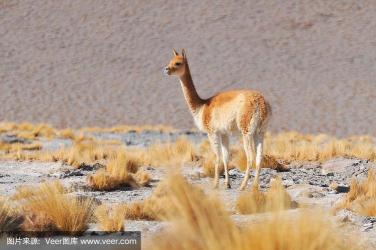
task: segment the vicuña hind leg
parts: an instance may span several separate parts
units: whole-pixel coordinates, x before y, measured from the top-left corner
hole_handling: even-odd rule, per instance
[[[254,146],[254,135],[252,134],[244,134],[243,137],[243,144],[247,160],[247,166],[244,178],[239,189],[242,190],[244,190],[247,185],[249,177],[250,171],[254,162],[255,153]]]
[[[214,150],[215,156],[216,154],[215,171],[213,185],[214,188],[217,188],[219,183],[219,168],[221,161],[220,157],[221,155],[221,137],[217,134],[211,134],[208,136],[213,152]]]
[[[256,149],[256,169],[255,178],[253,183],[253,187],[257,187],[258,189],[261,164],[263,156],[263,144],[264,134],[262,133],[258,133],[260,134],[257,134],[255,139]]]
[[[228,166],[230,153],[229,152],[229,139],[228,135],[222,135],[221,141],[222,157],[223,162],[224,166],[225,180],[225,184],[226,188],[231,188],[231,185],[228,172]]]

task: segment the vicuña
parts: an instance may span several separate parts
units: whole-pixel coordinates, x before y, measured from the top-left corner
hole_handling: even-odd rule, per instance
[[[227,188],[231,188],[228,170],[228,165],[230,156],[229,152],[229,135],[234,132],[240,132],[243,139],[243,144],[247,159],[247,166],[244,178],[239,189],[243,190],[247,185],[251,167],[255,162],[256,168],[255,178],[253,184],[256,187],[258,187],[260,171],[260,165],[262,160],[263,150],[263,141],[269,118],[271,117],[271,107],[260,92],[249,90],[236,90],[219,93],[207,99],[202,99],[198,94],[193,83],[185,51],[183,48],[181,55],[173,49],[174,56],[165,68],[165,73],[169,75],[174,75],[179,77],[184,96],[188,105],[197,127],[202,131],[207,132],[212,149],[216,156],[214,184],[214,188],[218,188],[219,176],[219,168],[222,159],[224,165],[225,175],[225,184]]]

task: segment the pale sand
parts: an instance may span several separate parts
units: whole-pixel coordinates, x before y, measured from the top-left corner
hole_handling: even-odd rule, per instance
[[[0,120],[48,122],[60,127],[107,126],[123,123],[132,124],[167,124],[182,128],[192,128],[193,123],[183,98],[178,81],[164,76],[161,71],[172,55],[171,48],[186,48],[194,80],[201,95],[206,98],[218,91],[236,88],[252,88],[262,91],[273,105],[274,114],[271,126],[273,131],[288,130],[298,130],[302,132],[324,132],[342,136],[369,133],[376,135],[374,123],[376,119],[376,3],[372,1],[352,1],[348,4],[336,4],[331,1],[239,1],[235,3],[215,1],[147,1],[90,1],[86,0],[42,1],[0,0]]]

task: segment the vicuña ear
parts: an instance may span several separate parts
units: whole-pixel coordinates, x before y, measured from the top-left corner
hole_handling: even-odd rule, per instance
[[[182,54],[183,58],[186,58],[186,53],[185,49],[182,49]]]
[[[174,56],[178,56],[179,55],[177,51],[174,49],[173,50]]]

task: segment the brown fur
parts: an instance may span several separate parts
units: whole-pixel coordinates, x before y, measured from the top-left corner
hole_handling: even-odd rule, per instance
[[[241,95],[245,101],[238,103],[237,109],[238,108],[236,120],[237,120],[236,127],[243,134],[249,133],[249,126],[251,119],[257,108],[259,109],[261,121],[266,120],[270,112],[269,105],[264,98],[259,92],[250,90],[234,90],[220,93],[208,99],[203,101],[203,122],[205,130],[209,133],[215,131],[215,122],[211,119],[211,115],[214,109],[222,109],[227,103],[232,101],[237,98]],[[232,128],[233,131],[236,128]]]

